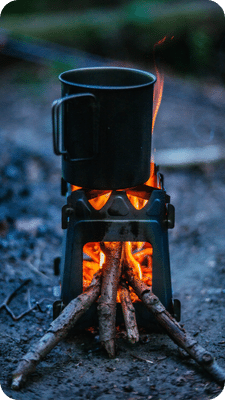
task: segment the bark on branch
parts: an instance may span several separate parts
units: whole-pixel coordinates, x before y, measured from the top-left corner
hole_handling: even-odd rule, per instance
[[[136,320],[135,309],[131,300],[130,294],[129,290],[126,285],[125,282],[121,282],[120,291],[119,290],[121,304],[122,308],[125,325],[129,342],[133,344],[139,341],[139,334]]]
[[[220,384],[225,382],[225,372],[216,362],[212,355],[201,346],[197,342],[194,338],[191,337],[168,312],[160,301],[157,296],[152,293],[149,287],[135,277],[131,269],[128,267],[126,271],[126,274],[128,282],[133,289],[137,295],[143,302],[148,309],[152,312],[155,317],[157,321],[166,331],[169,336],[176,344],[182,348],[198,363],[213,376],[214,379]]]
[[[34,345],[22,359],[13,374],[11,388],[18,391],[22,385],[26,380],[27,376],[35,371],[37,364],[57,345],[59,341],[66,337],[70,329],[74,326],[77,321],[90,307],[92,303],[96,301],[100,294],[101,277],[101,273],[99,272],[94,275],[91,285],[80,295],[69,303],[62,312],[51,324],[45,335],[41,338],[39,342]]]
[[[121,273],[121,266],[122,242],[105,242],[101,244],[101,249],[105,255],[105,261],[103,265],[101,295],[98,304],[99,332],[100,342],[107,352],[110,358],[115,358],[115,347],[116,325],[116,306],[117,290],[120,277]]]

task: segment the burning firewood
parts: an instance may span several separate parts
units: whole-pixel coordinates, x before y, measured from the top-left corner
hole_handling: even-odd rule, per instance
[[[117,290],[121,273],[121,266],[122,244],[121,242],[105,242],[101,244],[101,249],[105,255],[105,261],[102,267],[102,279],[101,296],[98,303],[99,331],[100,342],[107,352],[110,358],[115,358],[115,347],[116,325],[116,306]]]
[[[218,365],[211,354],[199,345],[196,340],[189,335],[170,314],[165,308],[158,298],[152,293],[151,289],[140,277],[139,270],[132,254],[130,245],[125,242],[101,242],[100,247],[105,256],[104,262],[101,269],[95,274],[89,287],[81,294],[69,303],[55,321],[52,322],[46,334],[41,338],[39,342],[30,349],[27,354],[23,357],[13,375],[12,384],[12,389],[18,390],[25,381],[28,375],[35,371],[37,365],[68,333],[77,321],[100,296],[98,301],[99,333],[100,341],[110,357],[115,357],[116,317],[116,311],[117,291],[120,297],[128,339],[132,343],[139,341],[139,336],[134,309],[130,295],[128,284],[143,303],[153,314],[158,322],[177,345],[182,348],[196,361],[206,370],[210,373],[217,382],[221,383],[225,381],[225,373]],[[146,255],[151,257],[151,253]],[[132,266],[135,261],[135,267]]]
[[[152,256],[153,252],[153,251],[152,247],[147,247],[142,250],[138,251],[139,252],[133,254],[134,259],[140,263],[142,263],[144,260],[149,258],[149,256]]]
[[[125,325],[127,331],[127,335],[129,342],[133,344],[139,341],[139,334],[136,320],[135,309],[131,300],[130,293],[125,282],[120,282],[120,287],[119,294],[123,313]]]
[[[134,276],[132,269],[127,265],[126,274],[129,284],[133,289],[137,295],[143,302],[148,309],[152,312],[157,321],[166,331],[169,336],[176,344],[182,348],[197,362],[212,375],[215,380],[220,383],[225,382],[225,371],[220,367],[218,365],[212,355],[197,343],[197,341],[188,334],[172,316],[168,312],[158,298],[158,297],[153,294],[148,286]]]
[[[51,324],[47,332],[36,345],[34,345],[22,359],[13,374],[12,379],[12,389],[17,390],[19,389],[25,381],[28,375],[34,372],[38,363],[57,345],[59,341],[66,337],[70,329],[74,326],[77,321],[90,307],[97,299],[100,294],[101,272],[97,272],[94,276],[90,286],[80,295],[69,303],[58,317]]]

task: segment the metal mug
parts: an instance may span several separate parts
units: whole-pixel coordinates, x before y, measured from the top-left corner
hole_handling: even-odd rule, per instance
[[[155,76],[150,73],[137,69],[114,67],[98,67],[71,70],[62,73],[59,77],[62,87],[62,97],[54,102],[52,108],[53,130],[53,141],[55,154],[62,155],[62,173],[64,180],[71,184],[91,189],[122,189],[134,187],[147,181],[150,174],[151,142],[153,95],[153,87],[156,80]]]

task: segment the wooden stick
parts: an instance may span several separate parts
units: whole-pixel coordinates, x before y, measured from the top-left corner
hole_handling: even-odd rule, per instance
[[[102,279],[101,296],[98,303],[99,331],[100,342],[107,352],[110,358],[114,358],[115,356],[116,317],[116,307],[117,289],[121,273],[121,266],[122,242],[105,242],[101,244],[101,248],[105,255],[105,261],[103,265]]]
[[[129,283],[137,295],[143,302],[147,308],[151,311],[159,324],[165,329],[167,333],[174,342],[179,346],[188,352],[188,354],[213,376],[214,380],[221,384],[225,382],[225,371],[220,367],[218,365],[212,355],[197,343],[195,339],[191,337],[168,312],[158,298],[151,292],[150,288],[141,281],[136,279],[131,269],[128,267],[126,271],[126,275]]]
[[[133,253],[133,256],[137,262],[141,263],[147,258],[150,256],[152,256],[153,252],[153,248],[144,248],[144,249],[139,251],[135,253]]]
[[[139,341],[139,334],[136,320],[135,309],[131,300],[130,293],[128,288],[124,281],[123,280],[120,284],[120,290],[119,292],[122,309],[124,318],[125,325],[127,333],[128,341],[133,344]]]
[[[69,331],[75,324],[80,317],[87,311],[94,301],[96,301],[100,294],[101,273],[99,272],[94,275],[91,285],[80,295],[69,303],[62,312],[51,324],[45,335],[41,338],[39,342],[34,345],[22,359],[12,376],[12,383],[11,388],[15,390],[19,390],[25,381],[28,375],[34,372],[38,363],[57,345],[59,341],[66,337]]]
[[[20,286],[16,288],[13,292],[9,294],[0,306],[0,310],[3,309],[7,310],[6,311],[11,317],[14,321],[18,321],[28,314],[29,313],[37,308],[41,311],[40,305],[45,301],[52,302],[54,301],[52,299],[44,298],[38,302],[37,301],[35,305],[31,306],[29,299],[28,302],[28,309],[23,312],[17,316],[14,313],[10,308],[9,305],[11,301],[16,295],[21,288],[26,285],[32,280],[29,279],[25,279]]]

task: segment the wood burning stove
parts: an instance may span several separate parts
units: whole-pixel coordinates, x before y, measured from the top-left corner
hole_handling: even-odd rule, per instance
[[[157,172],[154,163],[150,164],[152,103],[152,90],[155,79],[153,75],[140,71],[123,68],[92,68],[65,72],[60,77],[62,84],[62,98],[53,103],[53,124],[54,150],[57,155],[61,154],[63,166],[62,192],[67,194],[67,203],[62,210],[62,228],[66,230],[64,242],[63,256],[61,262],[61,300],[54,305],[54,316],[58,315],[61,308],[82,293],[85,285],[85,264],[95,263],[91,276],[102,266],[99,258],[97,262],[90,256],[86,263],[84,258],[89,256],[85,252],[85,244],[92,243],[100,244],[102,242],[116,242],[131,243],[131,250],[138,241],[141,250],[147,243],[152,252],[149,263],[139,267],[141,276],[148,267],[151,278],[150,285],[168,311],[179,319],[179,302],[175,301],[175,312],[172,295],[168,240],[168,229],[174,228],[174,209],[163,185],[163,176]],[[151,323],[152,317],[139,301],[134,301],[137,323],[147,328]],[[96,305],[94,305],[79,322],[82,327],[97,323]],[[105,196],[104,205],[96,210],[92,200]],[[117,321],[122,322],[121,305],[117,304]],[[91,119],[83,125],[83,117]],[[62,105],[61,116],[61,130],[59,125],[60,111]],[[132,198],[140,205],[135,208]],[[91,141],[91,148],[86,144],[86,140]]]
[[[85,244],[91,242],[107,242],[111,241],[126,242],[134,242],[149,243],[152,248],[152,265],[151,269],[152,279],[152,290],[159,298],[169,312],[174,314],[173,307],[170,268],[168,240],[168,229],[174,228],[174,208],[170,202],[170,198],[166,193],[165,188],[159,189],[145,185],[141,185],[129,191],[122,190],[118,191],[112,191],[106,203],[100,210],[96,210],[89,201],[92,192],[82,189],[72,191],[67,198],[67,203],[62,210],[62,226],[66,231],[65,237],[64,252],[61,263],[62,301],[66,305],[74,298],[83,292],[83,259],[85,255],[83,249]],[[135,304],[137,323],[142,326],[147,327],[151,321],[151,315],[138,300]],[[136,196],[149,197],[147,203],[142,209],[138,210],[132,205],[128,197],[127,192]],[[90,321],[96,324],[96,315],[92,315],[94,307],[85,318],[90,325]],[[118,319],[121,320],[121,314],[119,306],[118,309]]]

